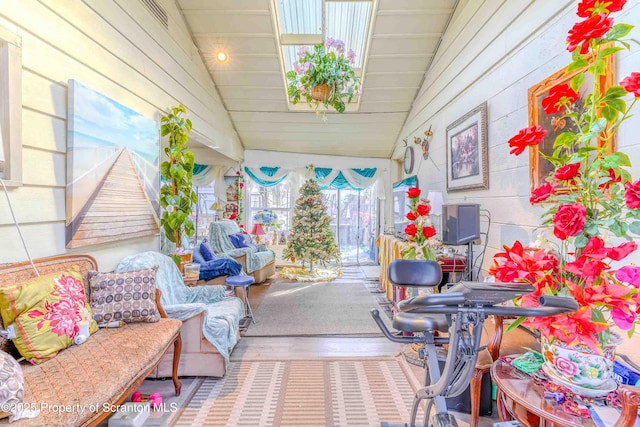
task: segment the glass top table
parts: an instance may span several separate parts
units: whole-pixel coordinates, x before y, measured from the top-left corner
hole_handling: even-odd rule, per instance
[[[544,387],[535,383],[531,377],[521,372],[509,363],[499,359],[492,365],[491,376],[497,388],[496,402],[500,419],[504,421],[516,419],[524,426],[530,427],[547,426],[588,427],[595,427],[596,425],[591,418],[583,418],[571,414],[564,411],[561,405],[557,405],[553,399],[544,399]]]

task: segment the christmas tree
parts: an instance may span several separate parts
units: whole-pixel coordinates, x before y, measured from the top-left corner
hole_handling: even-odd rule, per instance
[[[283,259],[301,260],[303,265],[309,263],[309,271],[313,271],[314,263],[320,262],[324,265],[331,261],[338,261],[340,257],[340,252],[330,227],[331,219],[327,212],[327,208],[321,198],[320,188],[314,180],[309,179],[301,186],[300,195],[296,202],[294,213],[292,228],[287,246],[283,252]]]

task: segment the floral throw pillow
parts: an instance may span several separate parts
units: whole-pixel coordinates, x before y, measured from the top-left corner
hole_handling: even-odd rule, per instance
[[[23,401],[24,393],[24,381],[22,369],[16,360],[7,353],[0,351],[0,419],[10,416],[14,416],[19,408],[19,404]]]
[[[160,317],[155,301],[156,289],[155,279],[157,267],[123,273],[102,273],[94,271],[89,271],[88,278],[91,291],[90,295],[91,299],[90,304],[93,311],[93,318],[101,326],[113,321],[122,321],[129,323],[146,322],[150,323],[159,321]]]
[[[69,347],[80,330],[79,325],[84,320],[89,321],[90,334],[97,330],[97,325],[91,318],[91,313],[84,290],[82,275],[77,271],[71,270],[39,277],[24,283],[0,288],[0,314],[6,327],[14,330],[16,337],[12,341],[22,356],[31,363],[39,364],[53,357],[61,350]]]

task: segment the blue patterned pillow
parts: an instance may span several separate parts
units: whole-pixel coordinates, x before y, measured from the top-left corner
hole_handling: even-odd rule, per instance
[[[240,248],[240,245],[238,241],[238,237],[237,234],[230,234],[228,236],[231,241],[231,242],[235,248]]]
[[[206,261],[204,258],[200,249],[200,246],[197,246],[193,251],[193,262],[200,264],[204,264]]]
[[[207,244],[203,242],[200,246],[200,251],[205,261],[210,261],[216,258],[215,257],[213,253],[213,252]]]
[[[235,235],[237,236],[238,244],[239,246],[236,247],[240,248],[244,248],[248,247],[247,242],[247,236],[250,242],[250,237],[248,234],[238,233]]]

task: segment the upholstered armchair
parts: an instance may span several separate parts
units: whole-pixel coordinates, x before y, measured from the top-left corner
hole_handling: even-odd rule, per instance
[[[209,229],[209,243],[214,252],[227,254],[243,264],[243,268],[246,273],[253,276],[256,283],[262,283],[269,277],[275,273],[275,253],[264,246],[250,243],[243,247],[237,247],[233,244],[232,237],[242,233],[235,221],[227,220],[216,221],[211,223]]]

